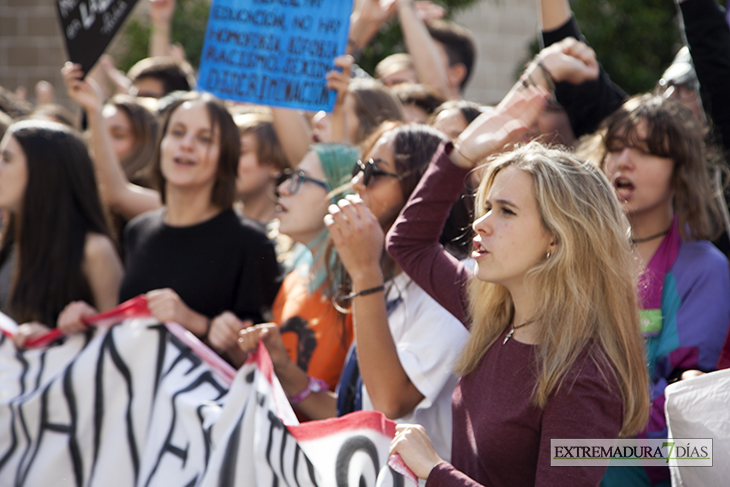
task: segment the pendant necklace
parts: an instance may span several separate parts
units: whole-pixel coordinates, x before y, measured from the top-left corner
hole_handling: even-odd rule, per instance
[[[535,322],[537,320],[532,320],[527,322],[526,322],[516,326],[513,325],[503,341],[503,345],[507,343],[507,342],[513,335],[516,329],[520,328]]]

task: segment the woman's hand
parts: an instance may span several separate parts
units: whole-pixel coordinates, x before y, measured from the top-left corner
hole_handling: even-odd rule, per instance
[[[216,317],[211,322],[211,326],[207,336],[210,346],[216,350],[226,351],[232,348],[236,347],[239,331],[253,324],[251,320],[241,321],[233,312],[226,311]]]
[[[278,326],[274,323],[264,323],[242,329],[238,332],[238,344],[241,350],[247,354],[257,351],[259,341],[263,342],[267,349],[272,360],[275,371],[282,370],[282,368],[289,364],[290,360],[280,334]]]
[[[336,69],[328,72],[326,76],[328,88],[336,91],[337,95],[330,122],[332,142],[350,142],[347,126],[348,122],[345,118],[344,107],[344,103],[348,92],[352,66],[354,62],[354,58],[349,55],[343,55],[334,59],[334,64]]]
[[[175,291],[169,288],[164,288],[151,291],[145,294],[147,305],[152,316],[163,323],[170,321],[175,322],[189,329],[189,324],[197,314],[187,306]]]
[[[94,307],[83,301],[73,301],[66,306],[59,315],[57,322],[57,328],[65,334],[69,334],[83,332],[88,329],[87,325],[83,323],[82,319],[98,314],[98,312]]]
[[[475,167],[482,161],[489,156],[502,151],[509,145],[519,141],[536,122],[538,117],[545,107],[547,92],[542,88],[531,86],[524,90],[512,90],[494,110],[480,115],[463,131],[455,142],[455,147],[451,154],[452,161],[460,167],[469,168]]]
[[[594,50],[584,43],[579,41],[572,37],[568,37],[559,42],[545,48],[538,54],[536,59],[539,60],[552,78],[554,82],[568,82],[572,84],[579,84],[597,79],[599,75],[599,67]]]
[[[396,427],[396,434],[391,443],[390,450],[390,455],[399,454],[406,465],[416,476],[422,479],[427,479],[431,471],[435,466],[443,461],[435,451],[430,440],[427,435],[423,426],[415,424],[398,424]]]
[[[18,326],[18,330],[13,338],[13,340],[17,348],[24,348],[27,341],[31,339],[49,332],[50,328],[47,326],[38,322],[27,322]]]
[[[331,239],[337,250],[339,257],[352,279],[354,284],[361,278],[366,276],[370,277],[374,272],[380,274],[380,260],[383,252],[384,238],[384,233],[376,217],[358,196],[349,195],[344,199],[340,200],[337,205],[330,205],[329,212],[324,221],[331,235]]]
[[[99,90],[88,81],[83,79],[84,74],[80,65],[66,62],[61,71],[62,76],[67,87],[67,91],[69,98],[75,102],[83,109],[88,112],[92,112],[95,110],[101,110],[103,105],[102,96]]]

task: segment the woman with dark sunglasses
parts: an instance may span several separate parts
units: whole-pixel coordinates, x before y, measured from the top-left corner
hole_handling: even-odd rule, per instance
[[[277,374],[287,393],[293,394],[299,409],[311,417],[324,418],[362,409],[379,410],[390,418],[424,425],[436,437],[437,450],[448,457],[450,449],[450,397],[457,380],[450,371],[457,355],[468,335],[457,320],[394,266],[388,257],[383,255],[384,231],[388,230],[418,182],[435,150],[446,137],[441,133],[424,125],[388,125],[380,128],[366,146],[367,157],[357,163],[353,171],[352,186],[360,197],[348,197],[331,206],[326,221],[338,255],[350,278],[338,293],[337,306],[350,307],[348,316],[353,318],[357,345],[352,347],[335,395],[316,386],[309,388],[307,375],[290,365],[274,327],[262,325],[243,331],[239,340],[244,351],[253,350],[261,337],[270,352]],[[286,384],[297,385],[290,392]]]

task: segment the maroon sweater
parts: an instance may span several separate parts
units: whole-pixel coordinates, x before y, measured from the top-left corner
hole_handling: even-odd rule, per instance
[[[536,381],[535,357],[536,347],[512,339],[503,345],[501,337],[486,353],[474,372],[461,379],[453,395],[452,465],[444,461],[431,470],[426,486],[566,486],[598,485],[606,468],[598,467],[550,467],[550,440],[554,438],[617,438],[623,422],[623,405],[609,365],[587,349],[583,351],[558,390],[553,392],[544,409],[529,404]],[[389,253],[412,279],[467,326],[465,284],[472,275],[464,265],[445,252],[438,243],[438,236],[452,204],[459,195],[467,173],[453,164],[448,156],[453,146],[449,143],[441,146],[406,206],[388,235],[386,246]]]

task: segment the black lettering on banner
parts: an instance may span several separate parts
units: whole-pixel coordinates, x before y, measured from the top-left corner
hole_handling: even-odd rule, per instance
[[[72,376],[74,361],[64,371],[62,382],[63,395],[68,409],[69,419],[69,424],[50,423],[49,418],[49,394],[52,387],[48,386],[41,393],[41,420],[35,441],[30,438],[24,422],[24,428],[28,443],[28,448],[24,453],[19,467],[21,469],[27,454],[32,450],[24,470],[18,472],[18,485],[23,485],[30,469],[34,466],[34,461],[40,448],[45,433],[49,431],[68,435],[68,446],[73,468],[75,485],[80,487],[84,484],[81,455],[76,436],[76,427],[78,420],[78,414],[75,395],[72,386]],[[53,408],[58,409],[61,405],[54,401]]]
[[[2,469],[18,447],[18,437],[15,429],[16,417],[18,418],[27,445],[30,445],[30,437],[24,417],[22,413],[20,404],[14,401],[9,404],[9,408],[11,412],[12,438],[11,444],[8,450],[0,459],[0,470]],[[25,378],[29,371],[29,365],[23,354],[18,350],[15,357],[21,365],[21,373],[19,374],[18,381],[20,388],[19,397],[25,393]],[[22,455],[20,464],[21,466],[28,452],[29,447],[26,447]],[[38,381],[42,372],[43,368],[41,365],[37,380]],[[17,476],[21,473],[18,471]]]
[[[127,440],[130,456],[134,470],[135,478],[139,476],[140,464],[139,453],[137,447],[137,441],[134,434],[132,412],[132,403],[134,391],[130,369],[123,360],[114,342],[113,335],[114,328],[110,328],[106,334],[99,350],[95,378],[94,436],[94,450],[90,478],[93,479],[101,443],[101,435],[104,413],[104,397],[103,393],[104,375],[104,359],[107,352],[115,367],[122,377],[126,385],[128,398],[126,408],[126,418]]]
[[[171,397],[172,411],[171,423],[162,448],[159,453],[156,461],[144,485],[149,486],[153,479],[156,472],[160,465],[165,454],[169,453],[181,459],[183,467],[186,461],[189,445],[184,448],[172,444],[172,438],[177,422],[178,412],[176,402],[177,397],[194,390],[204,385],[210,385],[218,392],[218,396],[214,400],[218,400],[227,393],[227,389],[220,385],[211,371],[207,369],[199,375],[187,386],[175,392]],[[170,374],[177,364],[179,364],[185,359],[189,360],[192,366],[184,375],[189,375],[204,362],[189,348],[173,335],[168,333],[168,343],[176,347],[180,353],[173,361],[173,363],[164,376]]]
[[[275,434],[281,433],[281,443],[279,455],[279,463],[281,475],[286,485],[291,485],[284,471],[285,465],[289,465],[284,462],[287,439],[291,434],[281,420],[269,409],[267,416],[270,422],[269,436],[266,449],[266,459],[269,466],[274,477],[273,486],[279,485],[279,478],[276,473],[276,469],[272,463],[272,453],[274,446]],[[316,479],[314,467],[310,460],[301,449],[295,439],[294,444],[294,458],[291,464],[291,477],[298,487],[301,485],[298,476],[299,458],[302,457],[306,461],[309,478],[311,485],[318,486]]]
[[[222,486],[235,485],[237,459],[240,443],[242,422],[247,410],[247,405],[245,404],[234,429],[225,447],[225,452],[221,467],[219,471],[219,480],[218,484]]]
[[[338,454],[336,461],[336,481],[337,487],[349,487],[348,481],[349,475],[350,462],[355,453],[362,452],[368,455],[372,462],[375,479],[379,471],[379,465],[377,449],[371,440],[364,436],[354,436],[343,443]],[[366,479],[361,475],[359,481],[359,485],[366,485]]]

